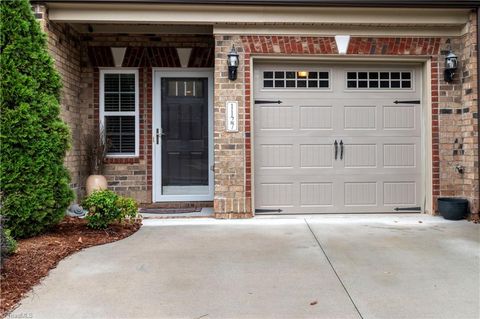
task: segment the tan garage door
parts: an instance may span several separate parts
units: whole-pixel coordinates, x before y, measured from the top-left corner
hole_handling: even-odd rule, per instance
[[[254,200],[257,213],[296,213],[389,212],[422,206],[421,125],[421,69],[413,65],[369,65],[285,64],[255,64],[254,81]]]

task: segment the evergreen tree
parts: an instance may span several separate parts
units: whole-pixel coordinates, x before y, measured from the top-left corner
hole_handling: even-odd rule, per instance
[[[73,193],[69,186],[70,177],[64,165],[64,159],[69,146],[69,129],[60,117],[60,97],[61,81],[47,50],[46,38],[34,16],[28,0],[0,1],[0,79],[1,83],[0,96],[0,168],[1,214],[6,217],[5,227],[11,230],[13,237],[26,237],[38,234],[60,221],[63,217],[66,209],[73,199]]]

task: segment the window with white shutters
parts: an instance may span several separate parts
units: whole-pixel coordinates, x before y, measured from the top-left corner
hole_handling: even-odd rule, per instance
[[[135,70],[101,70],[100,105],[100,121],[103,127],[108,146],[108,155],[113,156],[138,156],[138,136],[139,132],[138,125],[138,72]]]

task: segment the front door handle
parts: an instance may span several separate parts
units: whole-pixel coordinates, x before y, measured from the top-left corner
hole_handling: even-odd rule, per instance
[[[344,144],[342,139],[340,142],[340,160],[344,159],[343,158],[344,148]]]
[[[166,137],[166,133],[164,133],[163,129],[159,128],[156,128],[156,133],[155,138],[157,146],[158,145],[160,141],[160,138],[164,137],[165,135]]]
[[[338,144],[337,140],[335,140],[334,145],[334,159],[337,160],[338,148]]]

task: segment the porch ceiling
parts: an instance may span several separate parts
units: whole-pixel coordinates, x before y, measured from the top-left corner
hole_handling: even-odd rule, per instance
[[[178,34],[185,35],[209,35],[213,34],[213,26],[205,25],[176,25],[154,24],[122,24],[100,23],[73,23],[69,24],[79,33],[86,33],[93,34],[91,33],[112,34],[137,34],[174,35]]]

